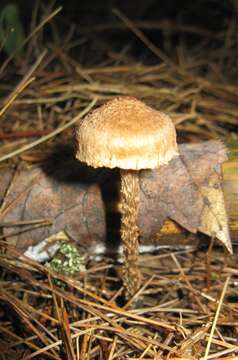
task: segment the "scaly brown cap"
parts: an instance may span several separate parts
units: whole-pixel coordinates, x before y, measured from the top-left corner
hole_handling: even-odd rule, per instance
[[[95,110],[84,118],[77,129],[76,136],[78,147],[76,155],[77,159],[84,162],[93,167],[102,167],[128,169],[136,170],[143,169],[152,169],[168,163],[177,154],[176,133],[175,128],[170,117],[160,112],[153,109],[137,99],[130,97],[118,97],[108,102]]]

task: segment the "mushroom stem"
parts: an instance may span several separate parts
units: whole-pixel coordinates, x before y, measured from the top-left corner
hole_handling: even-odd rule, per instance
[[[139,246],[138,242],[139,230],[137,223],[137,217],[139,205],[139,186],[138,171],[126,170],[120,170],[121,174],[121,189],[120,200],[121,222],[121,237],[123,245],[124,262],[123,271],[123,281],[125,286],[127,298],[133,295],[138,289],[140,285],[141,277],[139,269],[137,264],[139,252]]]

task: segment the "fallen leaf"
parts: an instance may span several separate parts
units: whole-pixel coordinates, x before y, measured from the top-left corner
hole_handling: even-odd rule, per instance
[[[40,219],[53,219],[53,224],[29,230],[29,226],[4,228],[4,234],[10,243],[15,245],[22,250],[41,241],[62,230],[72,239],[85,248],[96,252],[99,248],[103,251],[114,242],[115,237],[106,241],[106,226],[114,227],[114,219],[106,214],[107,201],[116,201],[115,178],[116,171],[108,171],[104,169],[95,170],[87,167],[73,159],[72,150],[68,153],[61,150],[41,166],[28,167],[21,165],[17,169],[4,200],[1,221],[9,222]],[[173,159],[168,165],[156,170],[146,170],[140,172],[140,206],[138,218],[138,224],[140,228],[141,244],[149,245],[159,243],[157,235],[166,219],[170,219],[189,231],[195,233],[199,231],[218,238],[231,252],[231,246],[220,178],[221,165],[226,159],[226,152],[222,143],[218,141],[209,141],[201,144],[183,144],[179,146],[180,156]],[[15,231],[19,231],[18,235],[11,236]]]
[[[60,157],[56,156],[49,160],[46,167],[33,166],[29,168],[21,164],[17,169],[14,175],[14,179],[11,184],[4,200],[0,217],[1,221],[9,222],[13,223],[17,221],[51,218],[53,222],[51,226],[42,226],[36,229],[29,230],[29,226],[13,227],[4,228],[4,234],[7,238],[9,243],[18,247],[19,249],[24,250],[29,246],[36,244],[53,234],[57,234],[60,230],[64,230],[68,236],[87,249],[88,243],[92,244],[105,239],[105,214],[100,190],[94,179],[97,173],[93,169],[88,169],[77,161],[72,161],[72,157]],[[12,236],[10,234],[19,231],[18,235]]]
[[[215,173],[214,176],[211,176],[208,182],[207,186],[202,186],[201,191],[205,204],[202,211],[200,225],[199,230],[204,233],[219,240],[226,246],[230,253],[232,253],[232,246],[229,233],[229,230],[223,192],[217,177]]]
[[[198,230],[221,241],[231,253],[232,249],[228,226],[228,221],[225,208],[223,193],[221,187],[221,169],[220,164],[227,159],[224,145],[218,141],[209,141],[202,144],[184,144],[179,147],[180,156],[174,159],[166,166],[164,166],[157,170],[148,171],[142,171],[140,177],[141,197],[139,217],[139,222],[144,238],[150,241],[152,237],[158,242],[158,237],[154,236],[160,229],[167,218],[173,220],[184,228],[191,232],[196,233]],[[145,216],[146,212],[150,216]]]

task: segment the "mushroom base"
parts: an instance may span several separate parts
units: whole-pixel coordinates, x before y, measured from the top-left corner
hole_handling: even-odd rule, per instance
[[[125,286],[127,298],[133,295],[137,291],[140,286],[141,280],[141,275],[137,265],[139,252],[139,245],[138,241],[139,233],[139,229],[137,223],[137,219],[139,204],[139,180],[137,171],[127,170],[121,170],[121,189],[120,200],[121,222],[121,238],[123,246],[124,261],[123,270],[123,281]]]

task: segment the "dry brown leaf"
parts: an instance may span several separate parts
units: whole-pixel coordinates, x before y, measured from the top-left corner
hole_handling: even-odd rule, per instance
[[[4,228],[4,233],[8,238],[9,242],[24,250],[29,246],[37,243],[55,233],[64,230],[68,236],[84,247],[94,249],[97,244],[105,247],[106,225],[105,200],[113,201],[115,183],[110,171],[89,169],[73,159],[71,153],[66,155],[61,151],[58,155],[45,163],[43,167],[35,166],[28,168],[20,166],[17,170],[4,200],[1,221],[9,222],[51,218],[54,224],[30,229],[29,226]],[[219,141],[209,141],[201,144],[184,144],[179,146],[180,156],[172,160],[169,165],[162,167],[158,170],[148,171],[142,171],[140,175],[140,207],[138,219],[142,244],[150,244],[154,241],[159,245],[159,241],[155,236],[161,228],[164,222],[168,218],[174,221],[189,231],[195,233],[199,230],[211,236],[216,236],[231,252],[231,245],[222,191],[220,185],[220,164],[226,160],[226,152],[224,147]],[[21,231],[18,235],[10,236],[17,231]],[[101,193],[101,187],[105,188]]]
[[[51,226],[42,226],[30,229],[30,225],[22,226],[15,226],[4,228],[4,233],[8,238],[8,242],[16,246],[20,249],[24,250],[29,246],[37,243],[53,234],[57,233],[61,230],[65,231],[69,237],[81,244],[83,247],[87,247],[89,242],[91,244],[101,241],[105,238],[105,215],[99,187],[95,184],[93,180],[96,175],[95,171],[88,170],[83,167],[76,161],[72,164],[66,155],[67,161],[61,154],[61,158],[53,158],[47,164],[47,168],[36,166],[30,168],[20,165],[17,169],[7,195],[4,200],[2,212],[0,218],[2,223],[3,222],[29,221],[36,219],[52,219],[53,222]],[[19,231],[18,235],[12,236],[10,235]]]
[[[225,209],[223,193],[221,187],[221,171],[220,164],[226,160],[226,152],[223,144],[218,141],[210,141],[200,144],[184,144],[179,146],[180,157],[173,159],[168,166],[165,166],[158,170],[146,171],[141,171],[141,199],[139,221],[143,235],[146,239],[150,239],[154,234],[158,232],[165,220],[169,218],[179,224],[190,232],[196,233],[198,230],[221,241],[231,253],[232,249],[228,226],[228,221]],[[145,216],[146,213],[151,216]]]
[[[207,186],[202,186],[201,191],[203,198],[207,200],[203,209],[201,217],[201,222],[199,228],[200,231],[212,237],[215,237],[219,240],[226,246],[230,253],[232,253],[232,246],[230,238],[225,205],[223,192],[221,187],[219,181],[217,181],[217,176],[213,176],[209,181]]]

